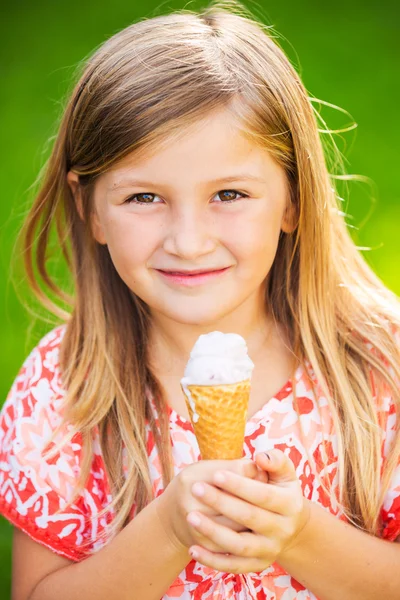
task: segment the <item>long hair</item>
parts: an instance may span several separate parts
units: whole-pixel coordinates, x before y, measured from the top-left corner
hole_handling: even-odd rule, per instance
[[[244,135],[267,150],[285,171],[297,220],[293,233],[282,233],[266,285],[266,303],[275,318],[287,331],[293,353],[301,361],[308,360],[330,406],[338,441],[340,501],[351,523],[376,535],[379,531],[379,510],[399,453],[400,444],[398,432],[384,466],[381,455],[383,436],[377,408],[376,385],[391,394],[399,407],[400,359],[392,329],[400,327],[399,301],[370,269],[349,235],[341,208],[333,174],[328,171],[326,152],[319,133],[316,112],[294,67],[278,44],[271,28],[258,21],[238,2],[214,2],[199,12],[184,10],[136,22],[109,38],[82,64],[78,80],[66,104],[40,189],[23,227],[24,262],[31,288],[44,305],[67,324],[59,358],[66,392],[64,418],[82,435],[84,456],[76,494],[85,484],[93,456],[93,432],[97,428],[112,495],[113,518],[111,537],[127,524],[133,504],[138,513],[153,499],[146,448],[146,422],[151,427],[158,451],[165,486],[172,479],[173,471],[166,402],[162,388],[151,369],[148,356],[149,308],[129,290],[114,268],[107,246],[96,243],[90,227],[96,178],[129,153],[145,151],[197,121],[219,106],[233,112]],[[47,267],[48,246],[53,229],[72,276],[75,292],[70,299],[56,283]],[[65,176],[70,169],[78,174],[84,215],[82,219]],[[61,310],[59,302],[50,299],[50,293],[63,302],[70,300],[70,311]],[[151,410],[146,389],[154,399],[157,415]],[[126,450],[127,476],[122,471],[124,446]]]

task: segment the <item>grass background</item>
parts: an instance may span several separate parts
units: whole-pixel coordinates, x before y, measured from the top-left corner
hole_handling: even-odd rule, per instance
[[[398,74],[399,54],[399,4],[394,1],[357,0],[322,3],[316,0],[273,0],[252,4],[243,1],[284,37],[279,41],[301,74],[310,95],[345,109],[351,116],[322,106],[321,114],[331,129],[347,127],[355,120],[357,128],[334,137],[347,160],[346,171],[370,177],[372,184],[352,183],[341,193],[354,240],[361,247],[371,247],[362,253],[388,287],[400,294],[399,252],[400,212],[398,175],[400,126],[398,112],[400,86]],[[152,0],[140,2],[92,0],[57,3],[47,0],[19,0],[2,8],[0,58],[3,88],[0,97],[0,130],[2,134],[0,172],[2,200],[0,204],[0,295],[1,333],[0,356],[0,405],[4,399],[26,355],[51,325],[34,321],[18,300],[11,282],[10,263],[16,236],[33,195],[30,189],[49,153],[57,119],[76,64],[110,36],[138,19],[185,7],[195,9],[205,6],[205,2],[172,2],[160,4]],[[11,525],[0,517],[0,600],[9,598],[11,562]]]

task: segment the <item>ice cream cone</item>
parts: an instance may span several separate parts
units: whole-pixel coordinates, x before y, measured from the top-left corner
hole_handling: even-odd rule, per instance
[[[202,460],[219,459],[237,459],[243,457],[243,444],[250,392],[250,379],[230,384],[223,384],[211,386],[207,385],[187,385],[186,389],[190,394],[192,403],[188,398],[184,388],[182,387],[189,413],[201,454]],[[194,415],[192,406],[196,406]]]

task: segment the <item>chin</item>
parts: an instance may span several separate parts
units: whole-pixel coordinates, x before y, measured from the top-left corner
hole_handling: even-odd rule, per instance
[[[214,324],[223,319],[229,311],[220,309],[223,307],[218,307],[217,311],[215,306],[209,310],[208,307],[194,308],[191,309],[189,302],[186,305],[181,307],[175,305],[174,310],[168,311],[163,306],[162,314],[169,319],[178,323],[195,326],[202,326],[206,327]]]

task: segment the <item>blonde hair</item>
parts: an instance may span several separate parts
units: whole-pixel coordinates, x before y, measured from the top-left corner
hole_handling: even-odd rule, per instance
[[[277,321],[287,330],[293,353],[302,361],[308,358],[331,410],[338,441],[340,501],[351,523],[374,534],[379,534],[379,510],[400,452],[399,434],[395,435],[381,481],[383,435],[373,386],[391,393],[398,408],[399,404],[400,359],[392,328],[400,327],[399,302],[366,264],[347,231],[335,185],[335,176],[328,171],[323,144],[319,135],[316,112],[295,69],[277,43],[271,28],[256,20],[239,2],[214,2],[200,12],[184,10],[134,23],[107,40],[87,59],[64,112],[42,184],[23,229],[25,266],[31,287],[44,306],[67,323],[61,349],[61,371],[66,392],[64,417],[83,438],[83,463],[76,494],[84,487],[93,457],[93,432],[97,427],[113,500],[109,507],[116,511],[110,531],[111,537],[127,524],[134,503],[138,513],[153,499],[146,449],[146,419],[153,432],[158,451],[165,486],[172,478],[173,472],[166,401],[161,386],[150,368],[147,352],[149,314],[147,306],[127,288],[115,269],[106,246],[96,243],[90,228],[93,192],[97,177],[129,153],[154,146],[219,106],[235,113],[245,135],[269,151],[286,172],[298,222],[293,234],[282,233],[266,290],[266,301]],[[75,295],[69,298],[50,275],[46,262],[52,226],[73,277]],[[79,214],[65,175],[70,169],[78,174],[83,200],[83,220]],[[149,404],[146,388],[153,395],[159,421],[158,425]],[[49,292],[62,302],[70,302],[71,312],[65,311],[50,298]],[[127,453],[127,477],[122,470],[124,445]],[[38,282],[40,278],[50,292],[43,291]],[[340,157],[334,147],[335,160],[340,164]]]

